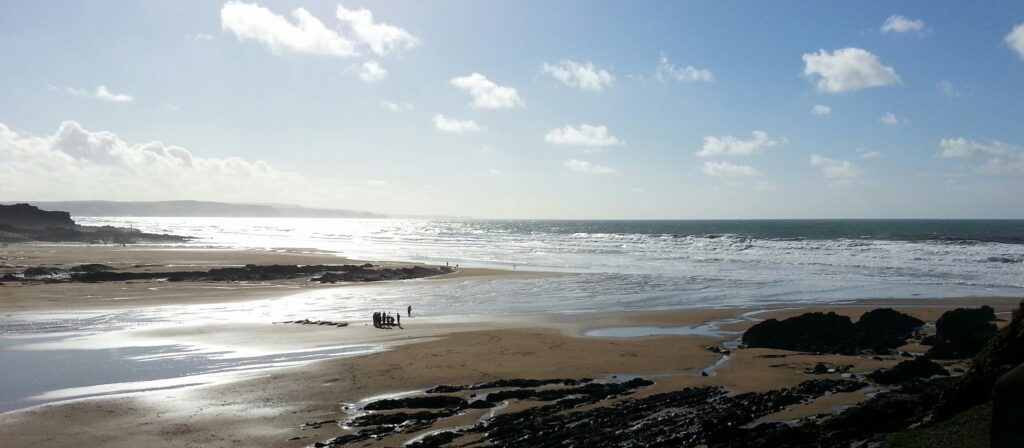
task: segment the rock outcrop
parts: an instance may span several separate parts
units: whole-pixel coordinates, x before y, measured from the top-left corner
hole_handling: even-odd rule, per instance
[[[742,340],[748,347],[771,348],[795,351],[850,354],[863,350],[887,351],[902,345],[924,322],[911,316],[886,308],[872,310],[863,314],[856,324],[847,317],[832,313],[808,313],[781,320],[769,319],[754,325],[744,333]]]

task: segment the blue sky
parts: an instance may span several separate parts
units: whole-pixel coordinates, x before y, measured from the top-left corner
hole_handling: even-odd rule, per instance
[[[205,199],[244,202],[282,202],[393,213],[545,218],[739,218],[1024,217],[1024,3],[1018,2],[541,2],[440,1],[422,2],[111,2],[6,2],[0,10],[0,200],[112,199],[117,200]],[[301,8],[307,27],[292,12]]]

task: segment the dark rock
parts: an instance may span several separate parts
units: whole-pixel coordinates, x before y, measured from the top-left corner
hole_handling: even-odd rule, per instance
[[[373,411],[380,410],[409,409],[442,409],[446,408],[455,409],[460,409],[467,406],[466,400],[458,397],[438,395],[424,396],[380,400],[367,404],[364,409]]]
[[[884,371],[880,370],[874,372],[868,375],[869,378],[878,383],[888,385],[904,383],[912,379],[925,378],[929,378],[936,375],[948,376],[949,372],[943,367],[931,360],[924,357],[919,357],[912,360],[903,361],[892,368]]]
[[[446,409],[440,411],[432,412],[424,411],[412,413],[399,412],[395,413],[368,414],[354,419],[349,425],[357,427],[385,425],[397,425],[412,421],[433,422],[440,418],[449,417],[455,414],[455,410]]]
[[[443,431],[429,435],[414,443],[406,445],[406,447],[413,448],[438,448],[446,445],[458,438],[459,438],[465,435],[450,431]]]
[[[60,275],[67,272],[64,270],[59,268],[47,267],[43,267],[32,267],[28,268],[23,272],[23,276],[27,278],[42,277],[46,277]]]
[[[921,320],[889,308],[880,308],[865,312],[854,325],[857,332],[858,346],[863,347],[890,349],[902,345],[913,333],[917,329],[925,324]]]
[[[101,264],[83,264],[71,268],[70,271],[76,273],[86,273],[103,272],[116,270],[117,269],[107,265]]]
[[[862,350],[870,350],[878,354],[889,354],[892,349],[903,344],[923,322],[905,314],[885,308],[870,311],[861,316],[860,320],[855,324],[847,317],[832,313],[808,313],[782,320],[770,319],[756,324],[744,333],[742,340],[746,346],[809,352],[852,354]]]
[[[992,307],[984,306],[977,309],[958,308],[944,313],[936,323],[935,345],[928,351],[928,356],[935,359],[949,359],[964,358],[974,356],[997,331],[997,327],[991,322],[996,319]]]
[[[808,352],[853,353],[856,347],[853,343],[855,334],[854,325],[848,317],[838,315],[832,312],[826,313],[815,312],[781,320],[770,319],[757,323],[744,333],[742,339],[743,343],[750,347],[769,348]]]
[[[950,388],[944,392],[936,414],[941,418],[947,418],[969,408],[986,402],[991,396],[993,386],[998,378],[1024,362],[1024,300],[1014,312],[1010,322],[993,337],[989,341],[972,360],[966,373]]]
[[[496,406],[495,404],[489,401],[483,400],[475,400],[468,403],[467,407],[471,409],[487,409],[492,408]]]

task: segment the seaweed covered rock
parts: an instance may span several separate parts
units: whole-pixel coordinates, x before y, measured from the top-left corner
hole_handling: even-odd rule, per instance
[[[944,376],[948,376],[949,372],[943,367],[931,360],[924,357],[918,357],[912,360],[903,361],[892,368],[887,370],[878,370],[868,375],[869,378],[878,383],[887,385],[900,384],[913,379],[928,378],[938,375]]]
[[[936,332],[933,346],[928,352],[928,356],[935,359],[954,359],[971,357],[978,353],[985,344],[997,331],[997,327],[991,322],[995,319],[994,310],[987,305],[977,309],[960,308],[945,312],[936,323]]]

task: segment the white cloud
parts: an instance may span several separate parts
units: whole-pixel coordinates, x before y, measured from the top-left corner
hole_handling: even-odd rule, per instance
[[[810,159],[810,163],[821,170],[823,175],[827,178],[835,181],[841,183],[849,182],[860,175],[860,169],[856,165],[849,161],[833,159],[824,157],[817,154],[813,154]]]
[[[383,79],[387,76],[388,72],[385,68],[375,61],[367,61],[360,66],[357,72],[358,77],[365,82],[370,82],[370,83],[379,81]]]
[[[221,25],[223,30],[232,32],[241,41],[251,40],[263,43],[275,54],[290,52],[318,55],[346,57],[357,55],[356,43],[330,29],[305,9],[299,7],[291,12],[296,23],[291,23],[288,19],[256,4],[250,4],[231,1],[224,4],[221,10]]]
[[[396,51],[412,49],[420,44],[420,40],[404,29],[391,25],[374,21],[372,12],[366,9],[349,10],[338,4],[336,15],[340,21],[350,26],[356,39],[368,46],[375,53],[379,55],[385,55]]]
[[[760,152],[765,148],[777,146],[781,143],[785,143],[785,139],[777,140],[769,138],[768,134],[763,131],[756,130],[752,132],[753,139],[749,140],[741,140],[732,136],[723,136],[719,137],[711,136],[704,138],[704,143],[701,150],[695,154],[700,157],[711,157],[724,155],[737,156],[741,155],[743,156],[756,154]]]
[[[697,68],[692,66],[688,66],[680,68],[672,64],[664,53],[661,53],[658,66],[654,77],[660,82],[665,83],[669,81],[686,82],[710,82],[714,80],[714,75],[710,70]]]
[[[376,187],[386,187],[390,185],[390,183],[382,180],[370,180],[366,182],[368,185]]]
[[[454,86],[468,92],[473,98],[472,106],[476,108],[489,109],[504,109],[513,108],[525,105],[514,88],[499,85],[491,81],[481,74],[477,73],[473,73],[470,75],[450,79],[450,83]]]
[[[862,159],[868,159],[877,158],[882,156],[882,152],[875,150],[867,151],[863,149],[858,149],[858,154],[859,152]]]
[[[892,15],[886,19],[881,28],[881,33],[897,33],[918,32],[924,29],[925,23],[921,20],[912,20],[900,15]]]
[[[705,162],[701,170],[705,173],[712,176],[731,177],[746,177],[755,176],[761,174],[758,170],[746,165],[737,165],[722,161],[717,162]]]
[[[573,159],[563,162],[565,166],[574,171],[595,174],[603,174],[616,173],[615,169],[589,162],[575,159]]]
[[[909,120],[896,116],[893,112],[887,112],[880,117],[879,120],[880,123],[886,126],[894,126],[905,123]]]
[[[382,107],[393,112],[399,112],[408,111],[414,109],[414,104],[407,102],[394,102],[385,100],[380,103]]]
[[[942,80],[937,85],[939,89],[943,96],[950,98],[954,98],[961,97],[962,93],[956,89],[954,85],[950,81]]]
[[[480,132],[484,129],[472,120],[460,120],[446,117],[440,114],[433,116],[435,128],[441,131],[446,132],[459,134]]]
[[[196,43],[211,42],[215,40],[215,38],[213,35],[205,33],[198,33],[191,36],[189,39]]]
[[[819,104],[815,104],[812,108],[812,113],[815,115],[829,115],[831,112],[831,108],[828,106]]]
[[[568,86],[575,87],[585,90],[596,91],[601,91],[614,85],[616,79],[612,74],[605,70],[595,67],[590,61],[583,64],[568,60],[563,60],[557,64],[552,64],[544,63],[542,66],[542,72],[548,74],[559,81]]]
[[[123,103],[132,102],[135,100],[133,96],[127,94],[111,92],[106,86],[101,85],[96,88],[95,92],[90,92],[86,90],[73,88],[69,87],[65,89],[68,93],[81,98],[94,99],[108,102]]]
[[[892,67],[884,66],[876,55],[859,48],[843,48],[830,53],[823,49],[816,53],[803,54],[802,58],[805,63],[804,75],[808,77],[818,76],[816,87],[819,92],[830,93],[839,93],[858,90],[866,88],[891,85],[901,83],[900,78]]]
[[[497,169],[493,168],[490,168],[488,171],[489,174],[493,175],[497,175],[501,174],[501,171]]]
[[[1020,151],[1020,148],[998,141],[993,141],[988,144],[979,143],[962,137],[960,138],[945,138],[941,140],[939,144],[940,150],[939,157],[946,158],[964,158],[987,157],[995,157],[1009,155]]]
[[[131,144],[124,141],[114,133],[86,130],[76,121],[64,121],[53,135],[39,137],[18,135],[0,123],[0,176],[6,180],[0,184],[0,196],[42,200],[117,198],[124,200],[197,199],[237,201],[251,201],[257,198],[273,201],[287,202],[301,191],[305,194],[318,189],[311,188],[302,177],[294,173],[279,171],[262,161],[248,161],[237,157],[217,158],[203,158],[184,148],[155,141]]]
[[[610,134],[606,126],[594,126],[586,124],[581,124],[578,128],[568,125],[563,128],[552,130],[545,135],[545,141],[552,144],[594,147],[603,147],[619,145],[624,145],[625,142]]]
[[[1004,39],[1005,43],[1018,53],[1021,58],[1024,58],[1024,22],[1015,26],[1011,31]]]
[[[982,165],[976,168],[977,173],[994,175],[1003,174],[1024,174],[1024,148],[994,140],[987,144],[976,142],[962,137],[942,139],[939,144],[940,148],[939,157],[946,158],[979,159],[987,159]]]

